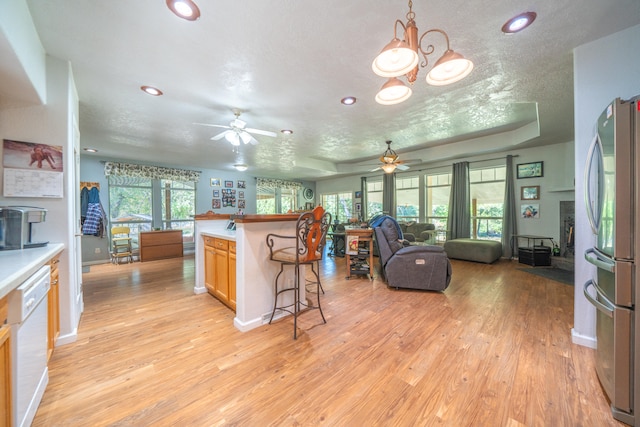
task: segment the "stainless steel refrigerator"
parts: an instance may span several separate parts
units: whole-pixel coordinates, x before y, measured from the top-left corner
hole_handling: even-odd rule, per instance
[[[597,267],[597,274],[584,285],[584,296],[597,308],[596,321],[596,335],[597,339],[596,362],[597,375],[610,403],[614,418],[631,425],[635,425],[635,412],[640,409],[638,402],[638,373],[640,367],[637,335],[639,331],[634,309],[638,290],[635,258],[640,250],[638,239],[640,228],[638,201],[640,201],[640,191],[638,181],[640,174],[640,106],[637,97],[628,101],[617,99],[610,104],[598,118],[594,139],[590,147],[585,170],[585,198],[587,213],[593,232],[597,235],[595,247],[588,249],[585,253],[586,260]]]

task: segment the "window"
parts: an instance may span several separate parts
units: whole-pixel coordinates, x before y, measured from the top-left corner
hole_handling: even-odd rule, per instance
[[[111,226],[118,225],[130,226],[132,236],[136,236],[141,231],[148,231],[156,227],[163,229],[182,229],[184,242],[194,242],[194,223],[196,191],[194,182],[186,181],[177,181],[110,175],[108,179],[109,183],[109,209]]]
[[[297,191],[293,189],[280,189],[280,204],[281,208],[280,212],[285,213],[290,211],[292,212],[297,210]]]
[[[502,232],[503,211],[506,170],[506,166],[500,166],[488,168],[469,170],[470,191],[471,199],[471,238],[478,238],[496,240],[501,240]]]
[[[382,180],[378,180],[374,181],[368,179],[366,185],[366,200],[367,204],[365,212],[368,218],[372,217],[383,212],[383,185]]]
[[[276,189],[267,187],[257,186],[256,193],[257,201],[256,199],[257,210],[257,214],[276,214]]]
[[[427,182],[426,189],[426,218],[428,223],[433,223],[437,229],[447,230],[447,223],[449,202],[451,187],[451,173],[442,173],[444,174],[426,175]]]
[[[153,217],[152,212],[152,179],[148,178],[139,178],[116,176],[111,175],[108,179],[109,185],[109,200],[110,226],[120,225],[129,226],[131,230],[131,235],[135,236],[140,231],[147,231],[151,230]]]
[[[419,221],[419,180],[417,176],[413,176],[411,177],[396,177],[396,219],[399,221]]]
[[[347,223],[349,219],[355,216],[353,209],[353,196],[351,192],[343,192],[345,193],[323,194],[321,198],[323,207],[326,211],[331,213],[333,222],[336,220],[340,223]]]
[[[257,192],[256,208],[257,214],[270,214],[292,212],[297,210],[297,195],[298,191],[296,189],[276,188],[260,186],[257,186],[256,192]]]
[[[191,216],[195,213],[195,182],[188,182],[165,180],[161,180],[162,217],[163,229],[179,229],[183,230],[183,238],[184,242],[194,242],[194,221]]]

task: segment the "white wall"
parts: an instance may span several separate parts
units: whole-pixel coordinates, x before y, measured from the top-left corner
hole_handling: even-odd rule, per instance
[[[586,249],[595,245],[595,239],[589,226],[583,201],[584,186],[582,180],[588,147],[594,135],[594,126],[599,115],[614,98],[628,99],[640,93],[640,26],[636,26],[576,48],[574,52],[575,151],[576,211],[576,261],[573,342],[595,348],[595,309],[586,299],[583,294],[583,285],[595,272],[595,267],[585,261],[582,255]]]
[[[64,182],[64,198],[36,198],[0,197],[0,205],[21,205],[41,207],[48,210],[45,223],[33,225],[33,239],[37,241],[47,241],[64,243],[65,248],[61,255],[59,267],[60,281],[60,316],[61,328],[59,344],[75,341],[77,333],[77,327],[83,307],[81,284],[74,250],[75,228],[73,221],[73,210],[75,206],[75,166],[72,137],[72,116],[78,116],[78,100],[69,63],[55,58],[46,57],[47,89],[47,104],[18,108],[9,108],[0,110],[0,137],[4,139],[63,146]]]
[[[548,236],[558,241],[560,228],[559,219],[559,213],[560,201],[574,201],[573,187],[574,169],[574,145],[571,141],[537,148],[512,150],[508,153],[494,153],[482,156],[464,158],[460,157],[454,161],[442,162],[424,166],[398,174],[398,176],[430,172],[444,172],[451,171],[451,166],[454,162],[465,161],[472,162],[471,167],[504,164],[504,160],[487,160],[489,159],[504,158],[507,154],[518,155],[514,159],[514,169],[516,164],[543,161],[544,172],[541,178],[514,179],[516,194],[518,205],[526,203],[538,203],[540,210],[540,219],[519,219],[518,230],[519,234],[528,234]],[[316,183],[317,197],[323,194],[349,191],[354,192],[360,190],[360,175],[323,180]],[[520,187],[540,185],[540,200],[524,202],[520,200]],[[381,172],[366,176],[381,176]]]

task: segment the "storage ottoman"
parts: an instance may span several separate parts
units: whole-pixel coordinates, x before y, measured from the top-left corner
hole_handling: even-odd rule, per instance
[[[502,255],[502,246],[501,242],[490,240],[463,238],[445,241],[444,248],[449,258],[486,263],[489,264],[499,259]]]

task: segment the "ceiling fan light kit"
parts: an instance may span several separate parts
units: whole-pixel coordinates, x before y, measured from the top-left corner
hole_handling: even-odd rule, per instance
[[[446,43],[445,53],[438,59],[426,78],[428,84],[440,86],[456,82],[467,76],[473,70],[473,63],[451,49],[448,36],[445,31],[438,29],[429,29],[418,38],[419,32],[414,19],[416,14],[412,11],[412,1],[408,1],[409,11],[406,16],[407,21],[406,26],[401,20],[396,20],[394,26],[394,37],[382,50],[380,54],[373,60],[372,69],[380,77],[394,78],[405,75],[410,84],[416,81],[419,67],[425,68],[428,64],[428,56],[434,52],[435,48],[431,43],[422,47],[422,39],[430,33],[439,33],[444,36]],[[391,83],[391,79],[382,86],[376,97],[376,101],[383,105],[390,105],[402,102],[411,96],[411,89],[402,90],[396,82]],[[400,40],[397,36],[398,24],[404,29],[404,39]],[[419,64],[419,54],[425,59]],[[390,91],[390,84],[394,88]],[[405,85],[398,80],[399,84]]]
[[[395,171],[396,167],[396,165],[392,163],[388,164],[381,165],[382,170],[386,173],[391,173]]]
[[[271,137],[276,137],[276,132],[250,128],[246,128],[246,122],[239,119],[241,112],[238,110],[233,110],[236,117],[228,126],[224,125],[211,124],[207,123],[195,123],[193,124],[227,129],[222,132],[210,138],[216,141],[224,138],[234,146],[239,146],[241,143],[246,144],[256,144],[259,142],[250,134],[256,134]]]
[[[398,155],[390,146],[393,141],[386,140],[387,148],[383,154],[378,160],[382,163],[377,168],[372,170],[372,172],[382,169],[386,173],[393,173],[396,169],[403,170],[408,170],[409,166],[404,165],[405,162],[400,160]]]

